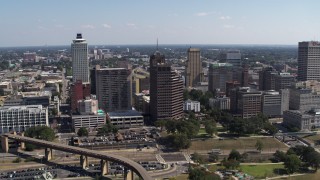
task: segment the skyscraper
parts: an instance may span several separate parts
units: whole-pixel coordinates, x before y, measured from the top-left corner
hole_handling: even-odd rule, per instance
[[[131,109],[131,81],[130,70],[123,68],[104,68],[100,69],[96,69],[96,94],[99,106],[99,107],[107,112],[118,111],[123,111]]]
[[[301,81],[312,80],[320,80],[320,42],[314,41],[311,41],[307,42],[299,42],[298,55],[298,75],[297,79]]]
[[[150,57],[150,110],[151,120],[155,121],[159,119],[175,119],[181,117],[183,114],[183,82],[177,72],[172,69],[170,65],[165,62],[165,57],[157,51],[155,54]]]
[[[82,34],[78,33],[75,40],[73,40],[73,42],[71,45],[72,62],[72,66],[73,82],[80,80],[85,84],[86,83],[90,83],[89,78],[89,69],[88,50],[88,46],[86,40],[82,38]]]
[[[241,59],[241,54],[239,50],[231,50],[233,51],[228,51],[222,54],[221,57],[221,61],[224,62],[232,64],[235,67],[241,67],[242,64]]]
[[[197,83],[201,82],[202,66],[200,58],[200,49],[196,48],[190,48],[189,47],[187,56],[186,73],[186,87],[192,87],[196,85],[197,85]]]
[[[231,81],[233,81],[233,76],[232,65],[228,63],[212,63],[211,65],[210,63],[209,69],[208,80],[209,78],[208,86],[208,90],[212,92],[213,92],[217,89],[220,89],[220,91],[225,92],[226,92],[226,82]]]

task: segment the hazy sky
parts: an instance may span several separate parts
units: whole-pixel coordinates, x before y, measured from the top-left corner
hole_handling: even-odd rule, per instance
[[[319,11],[320,1],[316,0],[156,0],[48,0],[0,0],[0,46],[55,45],[69,45],[75,37],[77,32],[81,32],[89,44],[155,44],[158,36],[160,44],[296,44],[300,41],[315,40],[320,40],[320,15]]]

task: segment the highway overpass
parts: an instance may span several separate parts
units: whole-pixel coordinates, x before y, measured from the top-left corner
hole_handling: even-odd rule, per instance
[[[108,170],[108,161],[119,163],[125,167],[125,175],[126,179],[133,179],[133,174],[135,173],[141,178],[145,180],[151,180],[152,178],[144,168],[139,164],[127,158],[121,156],[109,154],[97,151],[76,147],[57,143],[41,140],[23,136],[11,134],[3,134],[2,137],[2,149],[6,152],[8,152],[9,148],[8,140],[10,139],[21,143],[21,146],[24,146],[24,143],[28,143],[33,144],[37,146],[45,148],[45,155],[48,161],[53,157],[52,150],[53,149],[62,151],[81,155],[80,160],[80,164],[84,167],[88,166],[88,157],[96,158],[101,160],[101,174],[103,175],[107,174]]]

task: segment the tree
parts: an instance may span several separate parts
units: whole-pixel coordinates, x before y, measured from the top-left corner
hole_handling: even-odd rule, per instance
[[[154,121],[156,122],[154,123],[156,127],[160,127],[161,129],[161,131],[163,131],[163,127],[165,127],[166,123],[167,120],[156,120],[158,121]]]
[[[54,130],[49,127],[45,126],[35,126],[37,127],[32,127],[28,128],[25,132],[25,136],[39,139],[49,141],[53,141],[55,139],[55,135]]]
[[[85,127],[81,127],[81,129],[80,127],[77,133],[78,136],[80,137],[84,136],[88,136],[88,131]]]
[[[209,159],[208,157],[209,162],[217,162],[219,158],[218,154],[214,153],[210,153],[212,154],[209,154]]]
[[[264,147],[264,146],[263,142],[261,140],[257,140],[256,144],[255,145],[256,149],[261,152],[260,153],[260,155],[262,151]]]
[[[307,163],[310,164],[308,165],[316,169],[317,171],[320,166],[320,154],[318,152],[314,151],[314,152],[309,153],[306,158],[307,159]]]
[[[204,163],[204,161],[203,157],[202,157],[196,152],[192,155],[191,159],[195,162],[200,164]]]
[[[287,156],[285,152],[277,150],[274,154],[273,157],[274,155],[274,160],[276,160],[278,162],[284,162],[286,160]]]
[[[234,159],[227,159],[229,160],[224,159],[222,162],[222,165],[226,167],[228,169],[234,169],[240,166],[240,162]]]
[[[208,135],[212,136],[212,134],[216,132],[216,125],[215,121],[211,120],[207,120],[204,125],[205,125],[205,130]]]
[[[241,155],[237,150],[233,149],[230,153],[228,157],[228,160],[233,159],[239,161],[241,160],[242,156]]]
[[[179,150],[181,149],[185,149],[190,147],[191,143],[190,138],[189,140],[186,134],[177,133],[177,134],[172,135],[172,146],[175,148]]]
[[[291,174],[295,172],[300,168],[301,162],[301,161],[297,155],[291,154],[292,155],[288,155],[284,163],[284,165],[288,173]]]
[[[114,132],[114,134],[118,132],[118,129],[112,125],[110,121],[107,121],[105,125],[102,126],[102,128],[98,129],[97,135],[100,136],[107,135],[112,132],[113,134]]]

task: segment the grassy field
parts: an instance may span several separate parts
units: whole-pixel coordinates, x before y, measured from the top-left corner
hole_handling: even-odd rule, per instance
[[[240,149],[256,149],[255,145],[258,139],[259,139],[263,142],[264,146],[264,151],[269,151],[277,149],[286,149],[287,147],[285,145],[273,138],[267,137],[263,137],[265,138],[248,138],[228,139],[220,140],[216,139],[212,139],[200,140],[192,141],[191,147],[188,149],[191,150],[199,151],[204,150],[219,149],[223,150]]]
[[[281,172],[281,169],[284,169],[284,165],[280,164],[269,164],[267,165],[241,165],[240,168],[243,172],[250,175],[255,177],[256,178],[261,178],[270,177],[279,176],[277,173],[278,168]]]
[[[188,179],[188,174],[182,174],[173,178],[176,180],[184,180]]]
[[[309,136],[304,138],[305,139],[308,141],[312,142],[316,144],[318,144],[320,141],[320,134],[316,134],[318,135]]]

